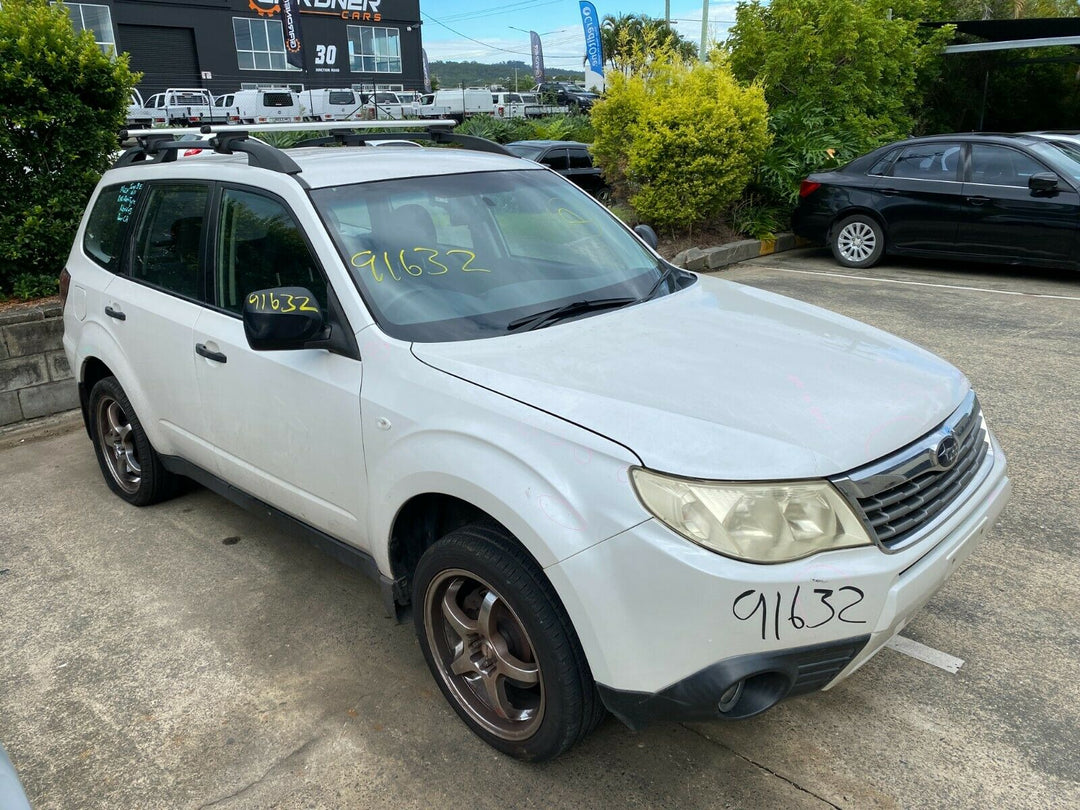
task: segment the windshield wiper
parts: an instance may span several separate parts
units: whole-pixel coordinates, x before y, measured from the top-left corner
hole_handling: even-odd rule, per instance
[[[584,300],[577,301],[545,310],[513,320],[507,326],[507,330],[511,331],[523,328],[527,331],[549,325],[565,318],[593,311],[620,307],[635,303],[640,299],[630,297]]]
[[[638,300],[641,302],[652,299],[668,279],[673,277],[677,271],[675,267],[669,265],[662,273],[650,290]]]

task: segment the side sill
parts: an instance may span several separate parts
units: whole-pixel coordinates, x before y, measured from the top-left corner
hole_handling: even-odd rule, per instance
[[[393,580],[384,576],[380,571],[373,556],[307,524],[287,514],[267,503],[233,486],[221,478],[178,456],[160,456],[163,466],[172,473],[189,478],[240,507],[267,517],[287,531],[303,536],[309,543],[345,565],[358,570],[379,583],[383,606],[390,618],[401,618],[394,597]]]

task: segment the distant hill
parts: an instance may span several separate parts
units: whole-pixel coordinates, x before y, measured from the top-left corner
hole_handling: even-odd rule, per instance
[[[463,86],[480,86],[485,87],[495,84],[513,88],[516,70],[518,89],[529,89],[535,84],[533,79],[531,65],[521,61],[511,61],[493,64],[474,62],[433,61],[429,63],[430,74],[440,87],[444,89]],[[548,70],[545,75],[548,80],[561,80],[584,81],[584,71]]]

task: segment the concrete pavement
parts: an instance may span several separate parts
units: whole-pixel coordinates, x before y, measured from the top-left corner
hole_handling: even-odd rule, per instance
[[[1015,494],[998,527],[903,634],[965,661],[956,675],[888,648],[834,691],[796,698],[753,720],[730,724],[659,725],[635,735],[610,718],[582,744],[554,763],[533,767],[504,758],[477,741],[446,705],[425,666],[411,628],[385,619],[375,584],[248,513],[199,488],[150,510],[130,508],[107,491],[82,430],[0,448],[0,735],[36,808],[491,807],[1080,807],[1080,563],[1080,416],[1080,276],[1026,270],[905,263],[849,274],[818,251],[796,251],[737,266],[723,276],[819,304],[900,334],[950,359],[969,375],[1010,461]]]

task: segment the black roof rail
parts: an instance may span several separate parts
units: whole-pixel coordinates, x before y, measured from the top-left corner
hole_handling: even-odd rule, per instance
[[[477,136],[458,134],[441,125],[426,127],[424,132],[395,132],[367,133],[360,131],[334,130],[330,135],[308,139],[298,142],[289,148],[295,148],[330,145],[361,146],[373,141],[401,140],[418,141],[428,141],[439,144],[456,144],[474,151],[480,151],[516,157],[513,153],[497,142]]]
[[[112,164],[115,168],[143,163],[161,163],[175,161],[179,149],[210,149],[219,154],[245,153],[248,157],[248,165],[291,175],[301,174],[302,169],[283,150],[251,136],[254,131],[299,131],[320,130],[319,125],[280,125],[258,125],[248,128],[237,128],[203,125],[198,131],[206,140],[175,140],[177,134],[194,133],[192,128],[133,131],[137,144],[127,150]],[[289,148],[335,144],[355,146],[374,141],[398,140],[427,141],[437,144],[456,144],[467,149],[515,157],[513,153],[494,141],[476,136],[454,133],[451,127],[454,122],[438,120],[430,123],[392,122],[407,132],[364,132],[376,122],[352,124],[345,122],[336,122],[334,127],[322,127],[330,132],[326,136],[304,140]],[[121,141],[128,140],[128,130],[120,132]]]

